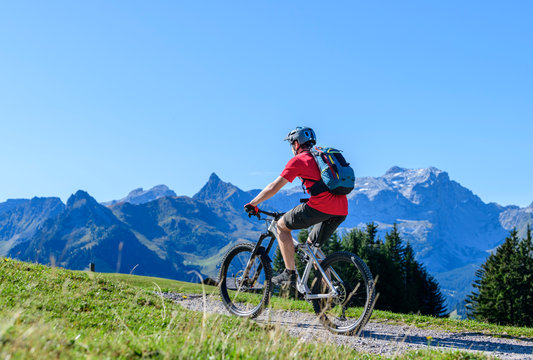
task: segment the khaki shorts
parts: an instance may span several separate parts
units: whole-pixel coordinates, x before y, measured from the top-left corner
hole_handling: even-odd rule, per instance
[[[291,230],[295,230],[313,227],[309,234],[309,238],[314,245],[321,246],[330,238],[340,224],[345,220],[346,216],[332,215],[321,212],[312,208],[305,203],[302,203],[283,215],[283,219],[286,226]]]

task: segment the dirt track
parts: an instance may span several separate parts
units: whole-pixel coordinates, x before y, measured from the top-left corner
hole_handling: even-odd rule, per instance
[[[267,310],[256,320],[263,323],[267,322],[280,325],[291,335],[306,341],[319,341],[352,347],[358,351],[390,356],[411,350],[430,347],[438,349],[449,350],[482,351],[489,355],[504,359],[533,359],[533,339],[500,338],[476,333],[455,333],[417,328],[413,326],[385,324],[371,321],[366,325],[360,337],[336,335],[331,333],[324,328],[313,314],[303,313],[296,311],[289,311]],[[224,307],[221,301],[208,297],[204,300],[201,295],[187,295],[185,299],[181,294],[167,293],[161,295],[174,300],[184,307],[196,311],[204,311],[204,304],[207,312],[230,315]]]

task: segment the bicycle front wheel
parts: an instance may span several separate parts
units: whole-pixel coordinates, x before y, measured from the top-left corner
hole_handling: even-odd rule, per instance
[[[248,243],[243,243],[237,245],[228,251],[223,260],[220,271],[219,280],[220,293],[225,307],[234,315],[253,318],[258,316],[268,304],[272,290],[272,272],[270,264],[264,255],[256,254],[252,259],[252,254],[256,244]]]
[[[313,307],[323,325],[332,332],[350,335],[359,334],[362,329],[369,319],[373,310],[375,294],[372,275],[366,264],[355,254],[347,252],[338,252],[327,256],[321,264],[328,281],[318,273],[313,283],[312,289],[314,294],[331,294],[332,292],[328,282],[335,288],[338,295],[320,299],[313,300]]]

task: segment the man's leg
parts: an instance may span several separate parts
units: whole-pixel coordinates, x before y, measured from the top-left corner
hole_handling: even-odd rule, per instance
[[[295,249],[291,234],[291,231],[286,225],[282,217],[277,224],[279,248],[283,257],[286,269],[283,272],[272,278],[272,283],[279,286],[286,291],[289,291],[283,296],[297,297],[298,291],[296,287],[297,278],[295,266]]]
[[[333,216],[317,211],[304,203],[297,206],[285,214],[277,223],[279,246],[287,270],[295,270],[294,252],[295,253],[294,245],[291,234],[291,230],[295,230],[307,228],[323,221],[330,219]]]
[[[340,224],[345,220],[346,216],[331,216],[330,218],[324,221],[313,226],[312,230],[310,231],[308,239],[308,243],[312,243],[316,246],[320,246],[324,244],[333,234]]]
[[[295,260],[294,255],[295,253],[294,246],[291,234],[291,230],[287,228],[282,217],[277,224],[279,245],[282,256],[283,257],[286,269],[291,270],[295,270]]]

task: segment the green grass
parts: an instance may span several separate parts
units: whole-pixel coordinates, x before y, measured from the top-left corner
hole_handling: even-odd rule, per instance
[[[148,290],[160,289],[164,292],[171,292],[195,294],[202,294],[202,285],[174,280],[154,277],[129,275],[125,274],[111,273],[98,273],[98,276],[104,279],[120,281],[132,286]],[[218,288],[211,286],[205,286],[206,293],[218,293]]]
[[[533,328],[524,327],[502,326],[495,324],[491,324],[470,320],[460,320],[448,318],[440,318],[411,314],[399,314],[386,311],[374,310],[371,321],[378,322],[384,322],[392,324],[410,325],[415,327],[432,329],[455,332],[472,332],[504,337],[533,338]],[[158,286],[164,291],[168,291],[192,294],[197,294],[202,293],[202,286],[199,284],[195,284],[166,279],[151,277],[136,276],[121,274],[101,274],[104,278],[121,280],[129,284],[149,290],[152,290]],[[294,300],[273,296],[270,302],[270,308],[282,310],[295,310],[307,312],[314,312],[311,304],[302,300]],[[205,286],[205,290],[207,294],[218,295],[218,288],[210,286]]]
[[[260,325],[252,321],[231,316],[211,315],[189,311],[170,301],[153,294],[153,288],[188,293],[201,291],[197,285],[156,278],[111,274],[99,274],[72,271],[0,258],[0,357],[14,359],[70,359],[85,358],[104,359],[108,358],[203,359],[213,358],[246,359],[324,358],[331,359],[379,359],[379,356],[358,353],[354,350],[325,344],[305,344],[289,336],[279,327],[271,325]],[[460,352],[438,352],[431,349],[404,354],[399,359],[482,359],[486,357]],[[286,306],[285,302],[275,299],[275,306]]]
[[[495,324],[491,324],[470,320],[459,320],[447,318],[437,318],[429,316],[424,316],[412,314],[400,314],[383,311],[375,310],[371,319],[376,322],[384,322],[392,324],[403,324],[412,325],[420,328],[424,328],[442,330],[453,332],[461,332],[480,333],[493,336],[525,338],[529,339],[533,338],[533,328],[523,327],[503,326]]]

